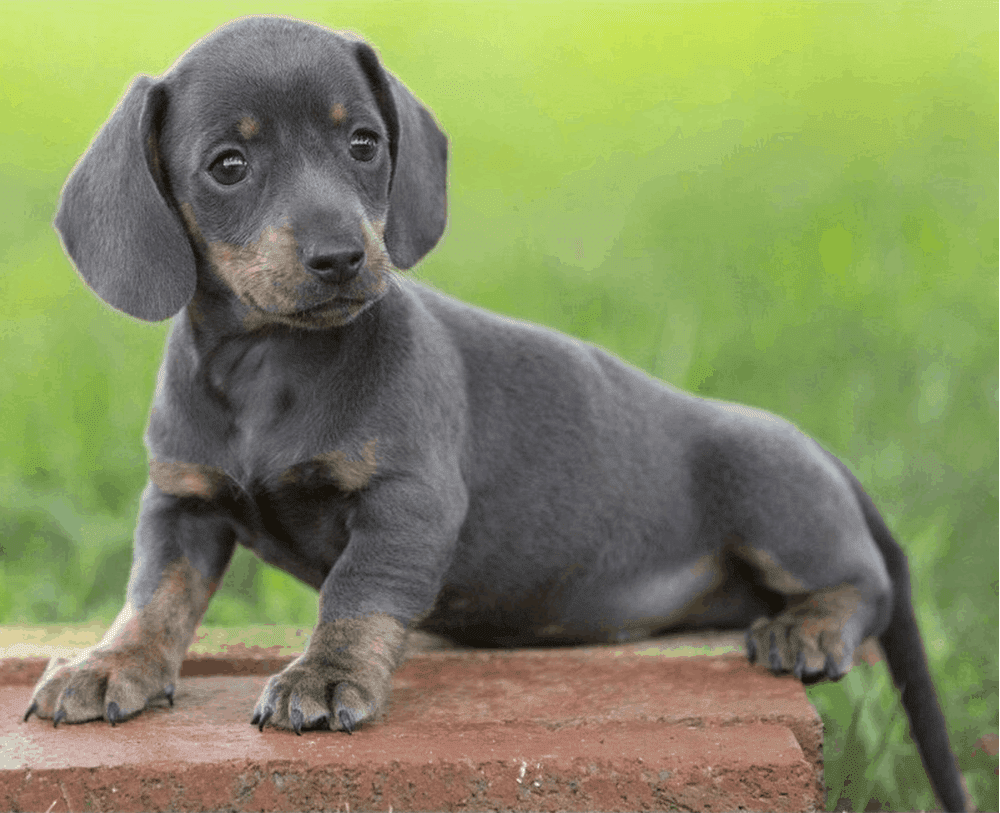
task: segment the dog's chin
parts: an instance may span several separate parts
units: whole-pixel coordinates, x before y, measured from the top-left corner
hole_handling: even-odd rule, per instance
[[[316,305],[293,311],[271,311],[252,305],[244,318],[244,326],[250,331],[266,326],[280,325],[311,330],[321,330],[345,326],[356,320],[359,316],[382,297],[377,297],[360,299],[336,297]]]

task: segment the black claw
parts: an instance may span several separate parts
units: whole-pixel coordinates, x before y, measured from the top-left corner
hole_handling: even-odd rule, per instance
[[[839,680],[844,675],[838,667],[832,655],[828,653],[825,660],[824,667],[825,672],[828,679],[835,681]]]
[[[38,707],[37,701],[31,703],[24,716],[23,721],[27,722],[31,715],[37,711]]]
[[[57,727],[62,720],[66,718],[67,712],[63,709],[59,709],[55,714],[53,720],[53,728]]]
[[[793,674],[797,680],[803,680],[806,664],[806,660],[804,652],[800,649],[793,669]]]
[[[266,724],[269,720],[273,714],[273,709],[267,708],[263,713],[258,721],[259,729],[262,732]]]
[[[255,710],[250,722],[252,726],[253,725],[257,725],[259,722],[261,717],[260,713]]]
[[[174,707],[174,700],[175,686],[172,684],[168,684],[165,689],[164,693],[168,701],[170,707]]]
[[[750,630],[748,630],[746,634],[746,642],[747,656],[750,663],[756,662],[757,654],[757,647]]]
[[[782,663],[777,644],[776,635],[773,630],[770,635],[769,646],[769,663],[770,667],[773,672],[778,672],[782,671]]]
[[[299,736],[301,736],[302,727],[304,722],[304,716],[300,709],[293,707],[288,715],[294,732]]]
[[[351,714],[345,709],[341,709],[338,713],[338,718],[343,728],[348,735],[352,734],[355,727]]]
[[[121,721],[123,718],[119,705],[113,701],[108,704],[106,711],[106,718],[112,727],[115,727],[117,722]]]

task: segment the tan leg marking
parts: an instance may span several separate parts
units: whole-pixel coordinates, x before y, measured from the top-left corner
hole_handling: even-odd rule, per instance
[[[846,674],[853,662],[854,653],[842,638],[844,628],[863,603],[862,592],[852,585],[844,584],[839,586],[817,590],[791,599],[787,607],[773,619],[761,618],[752,624],[749,635],[753,659],[768,664],[774,671],[791,671],[800,677],[804,674],[834,671],[836,677]]]
[[[726,549],[739,557],[756,569],[765,586],[774,591],[786,595],[790,595],[805,592],[806,588],[803,582],[784,569],[766,552],[742,543],[737,537],[733,537],[731,542]]]
[[[392,673],[402,656],[406,634],[406,628],[390,616],[379,613],[359,618],[343,619],[318,624],[305,652],[281,672],[271,678],[259,698],[252,721],[262,727],[268,723],[280,728],[299,730],[321,727],[350,732],[363,722],[373,719],[388,699]]]
[[[179,462],[166,462],[150,459],[149,464],[150,479],[164,493],[179,497],[198,497],[209,500],[215,497],[226,484],[227,478],[226,473],[217,467]]]
[[[118,719],[123,719],[142,710],[150,699],[166,692],[170,696],[176,684],[181,663],[216,585],[208,584],[186,559],[180,559],[167,567],[150,601],[139,610],[127,603],[100,643],[70,659],[57,657],[50,661],[32,696],[33,712],[48,720],[59,714],[59,720],[78,722],[103,718],[113,703],[118,707]]]
[[[348,492],[360,490],[366,486],[376,471],[378,459],[375,454],[378,439],[373,439],[364,444],[360,460],[349,459],[345,452],[338,450],[325,453],[318,456],[327,471],[341,489]]]

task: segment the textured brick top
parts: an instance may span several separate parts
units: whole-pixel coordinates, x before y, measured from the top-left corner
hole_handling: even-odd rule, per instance
[[[49,645],[28,633],[8,629],[0,636],[0,752],[0,808],[50,811],[235,809],[240,810],[346,809],[407,810],[580,810],[595,809],[804,810],[822,807],[821,724],[798,682],[748,665],[731,636],[672,637],[622,646],[493,651],[418,649],[395,675],[393,698],[383,718],[350,736],[337,732],[258,732],[248,719],[267,675],[288,660],[287,651],[305,642],[301,637],[265,648],[226,645],[233,635],[206,636],[186,663],[172,709],[164,702],[113,729],[103,722],[58,728],[36,718],[20,722]],[[263,637],[250,629],[244,641]]]

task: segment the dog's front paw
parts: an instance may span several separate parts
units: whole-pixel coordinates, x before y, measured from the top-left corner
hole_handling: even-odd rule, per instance
[[[52,719],[55,727],[61,722],[78,723],[106,718],[112,726],[141,712],[152,699],[165,696],[172,706],[176,676],[167,664],[152,657],[148,650],[135,648],[122,650],[94,648],[71,659],[58,657],[51,660],[34,691],[24,721],[28,720],[32,714],[44,719]]]
[[[762,662],[774,673],[790,672],[799,680],[810,683],[825,679],[838,680],[848,672],[852,665],[854,650],[858,643],[847,632],[851,618],[862,604],[861,593],[855,587],[844,586],[815,591],[790,601],[786,609],[773,618],[759,618],[748,630],[746,638],[748,658],[752,662]]]
[[[262,730],[268,724],[300,734],[302,730],[319,729],[344,730],[350,734],[363,723],[374,718],[387,700],[393,671],[405,637],[405,628],[392,617],[379,614],[359,618],[322,622],[317,626],[306,652],[269,680],[256,705],[251,722]]]
[[[267,723],[279,728],[292,729],[299,735],[302,730],[319,729],[344,730],[350,734],[364,722],[374,717],[388,691],[388,680],[382,685],[363,685],[346,670],[322,664],[302,656],[280,673],[271,677],[257,702],[251,722],[262,730]]]

